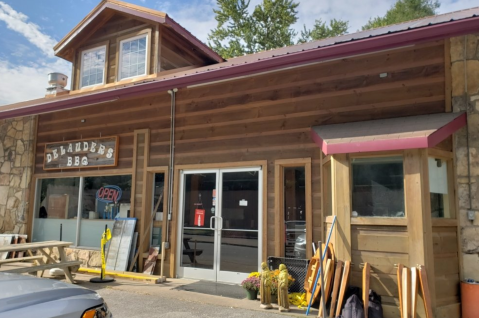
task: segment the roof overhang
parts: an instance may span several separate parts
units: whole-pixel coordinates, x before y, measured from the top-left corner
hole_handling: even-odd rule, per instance
[[[479,30],[479,16],[404,31],[397,33],[383,35],[316,48],[278,56],[274,55],[270,57],[246,63],[232,63],[226,62],[196,69],[194,73],[189,73],[185,76],[181,73],[165,78],[160,78],[146,83],[127,86],[85,94],[52,99],[41,99],[26,103],[15,104],[0,106],[0,119],[21,116],[31,115],[80,107],[114,99],[120,99],[162,92],[175,88],[179,88],[223,80],[312,63],[361,54],[365,54],[390,49],[472,33]]]
[[[54,46],[54,54],[63,58],[64,52],[75,37],[79,36],[79,34],[100,17],[99,16],[108,10],[135,16],[139,18],[166,25],[182,36],[194,46],[214,61],[219,62],[225,61],[223,58],[199,40],[188,31],[168,16],[166,13],[149,9],[120,1],[112,0],[103,0],[99,5],[94,8],[91,12],[62,39]]]
[[[325,155],[349,153],[372,152],[397,150],[426,148],[430,148],[435,146],[459,129],[466,125],[467,119],[466,113],[462,112],[460,113],[444,113],[406,117],[337,124],[311,127],[311,133],[312,139],[318,144]]]

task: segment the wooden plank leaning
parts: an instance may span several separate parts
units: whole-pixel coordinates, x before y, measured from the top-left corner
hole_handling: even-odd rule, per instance
[[[350,267],[351,263],[350,261],[346,261],[345,263],[342,277],[341,282],[340,290],[337,304],[336,313],[336,317],[340,316],[345,295],[347,287],[348,287],[348,282],[350,271]]]
[[[402,264],[398,264],[397,271],[397,279],[398,287],[399,301],[400,317],[403,318],[403,308],[402,289],[402,272],[404,267]]]
[[[364,313],[365,317],[368,317],[369,298],[370,276],[370,265],[367,261],[364,265],[362,279],[362,297],[364,308]]]
[[[419,280],[425,308],[426,316],[426,318],[434,318],[431,303],[431,299],[428,282],[426,269],[423,265],[419,265],[418,267],[419,273]]]
[[[406,268],[403,268],[402,277],[402,293],[403,309],[402,313],[403,315],[404,316],[400,318],[410,318],[411,316],[411,287],[410,272],[409,268],[404,267]]]
[[[416,317],[417,297],[418,290],[417,287],[418,284],[417,279],[418,279],[417,274],[417,268],[412,266],[411,271],[411,317],[414,318]]]
[[[329,317],[332,318],[334,317],[339,289],[341,282],[341,277],[343,266],[343,262],[339,260],[338,259],[336,266],[335,274],[332,293],[331,298],[330,313]]]
[[[335,225],[336,221],[336,216],[334,216],[328,236],[326,243],[326,246],[328,246],[330,241],[331,235]],[[312,294],[314,295],[315,290],[318,282],[321,270],[321,268],[319,268],[315,281],[314,281]],[[309,302],[308,305],[306,313],[306,315],[308,315],[312,304],[312,297]],[[323,252],[322,259],[324,259],[326,255],[327,250],[326,248]]]

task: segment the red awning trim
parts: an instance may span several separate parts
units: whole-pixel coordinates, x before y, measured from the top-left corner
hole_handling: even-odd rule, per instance
[[[452,119],[446,124],[436,129],[431,133],[425,131],[423,135],[410,137],[404,136],[408,133],[400,132],[378,137],[377,136],[365,137],[362,140],[356,141],[353,139],[362,136],[355,136],[351,138],[343,138],[343,142],[330,142],[331,138],[321,138],[321,129],[329,128],[326,126],[317,126],[311,128],[311,136],[313,140],[321,149],[325,155],[349,153],[373,152],[411,149],[430,148],[435,146],[461,128],[467,124],[467,117],[466,113],[457,113],[455,117],[452,113]],[[404,121],[412,120],[420,118],[427,121],[427,116],[434,116],[442,114],[436,114],[434,115],[428,115],[408,117],[404,117]],[[366,121],[361,123],[366,126],[378,121]],[[346,130],[348,129],[348,124],[337,124]],[[388,119],[382,120],[386,126]],[[358,123],[351,123],[357,126]],[[329,125],[333,127],[338,125]]]

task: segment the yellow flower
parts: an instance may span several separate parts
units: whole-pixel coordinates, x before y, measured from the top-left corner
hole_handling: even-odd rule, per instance
[[[260,277],[260,273],[258,272],[251,272],[248,277],[258,277],[259,278]]]

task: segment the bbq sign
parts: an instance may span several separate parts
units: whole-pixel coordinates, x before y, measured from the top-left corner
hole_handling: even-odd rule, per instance
[[[110,137],[86,139],[53,143],[47,143],[45,147],[44,162],[44,170],[72,169],[85,168],[116,166],[118,159],[118,137]]]

